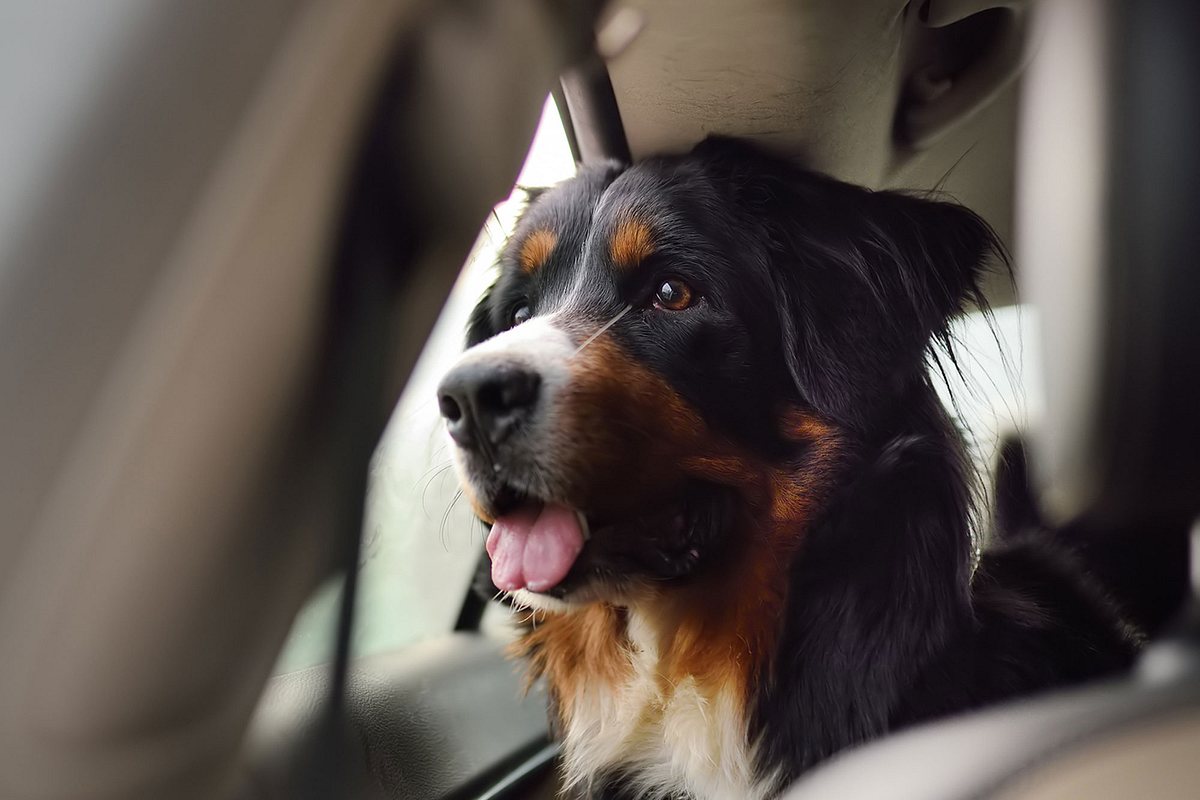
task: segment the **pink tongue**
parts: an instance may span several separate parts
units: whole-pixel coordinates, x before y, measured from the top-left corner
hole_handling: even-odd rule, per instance
[[[486,549],[492,561],[492,579],[497,588],[507,592],[525,588],[537,593],[552,588],[565,578],[583,546],[583,534],[576,512],[562,505],[548,504],[544,506],[527,506],[496,519],[486,542]]]

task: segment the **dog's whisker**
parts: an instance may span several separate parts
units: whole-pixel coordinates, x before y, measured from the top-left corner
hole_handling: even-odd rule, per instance
[[[418,482],[425,480],[427,478],[432,479],[445,470],[453,466],[453,460],[447,460],[432,466],[423,473],[418,480]]]
[[[576,356],[589,345],[597,339],[625,315],[625,314],[632,309],[633,305],[626,305],[623,309],[610,319],[598,330],[590,336],[572,353],[572,357]]]
[[[421,492],[421,507],[423,512],[427,517],[431,516],[427,504],[429,490],[431,489],[435,480],[444,474],[453,467],[453,462],[447,462],[432,470],[427,474],[428,478],[422,478],[419,488]]]
[[[445,551],[449,553],[449,547],[446,538],[446,527],[452,512],[459,499],[463,496],[464,490],[460,487],[455,493],[443,514],[441,522],[439,526],[439,538]]]

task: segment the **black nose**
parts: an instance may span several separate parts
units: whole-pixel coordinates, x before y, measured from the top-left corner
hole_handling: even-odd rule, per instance
[[[474,449],[482,444],[499,444],[527,419],[536,407],[541,381],[540,375],[531,369],[511,363],[470,363],[451,369],[438,388],[439,407],[452,438],[463,448]]]

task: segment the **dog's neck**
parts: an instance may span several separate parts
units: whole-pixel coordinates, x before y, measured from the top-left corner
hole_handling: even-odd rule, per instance
[[[787,763],[799,771],[841,749],[887,731],[903,692],[927,664],[971,624],[969,584],[973,544],[971,528],[972,486],[961,437],[927,383],[908,397],[907,425],[875,437],[854,471],[855,475],[808,534],[804,552],[792,565],[776,654],[760,684],[752,727],[764,732],[763,763]]]
[[[550,617],[523,638],[522,649],[531,657],[535,672],[546,675],[564,741],[565,774],[568,784],[596,788],[595,783],[618,775],[623,786],[639,788],[634,795],[767,798],[779,784],[773,777],[760,775],[754,739],[748,734],[758,677],[773,651],[786,598],[787,560],[764,546],[739,548],[726,554],[724,563],[689,584],[633,593],[622,606],[594,603],[569,614]],[[746,533],[746,540],[764,535],[760,529]]]
[[[652,641],[659,673],[671,684],[690,679],[712,696],[726,691],[753,703],[787,678],[778,659],[799,633],[794,620],[807,620],[806,634],[839,641],[845,614],[863,614],[862,599],[878,600],[881,621],[896,603],[930,609],[930,629],[912,638],[933,642],[960,621],[966,607],[972,543],[970,526],[971,492],[960,436],[931,388],[922,384],[908,399],[924,413],[906,415],[908,426],[877,434],[855,451],[852,443],[841,439],[826,452],[770,477],[770,499],[742,512],[726,539],[735,544],[719,555],[720,565],[690,583],[652,590],[630,599],[624,620],[636,615],[642,641]],[[815,482],[840,478],[841,490],[828,489],[831,501],[826,507],[799,502],[789,493],[810,494]],[[902,658],[923,659],[922,646],[915,644]],[[903,566],[920,562],[921,573],[903,572]],[[791,664],[805,652],[787,652]],[[813,675],[823,671],[824,665],[814,664]]]

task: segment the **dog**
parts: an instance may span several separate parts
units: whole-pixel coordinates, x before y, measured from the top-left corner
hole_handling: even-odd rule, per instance
[[[439,385],[438,396],[464,493],[489,530],[490,588],[529,613],[515,650],[548,689],[552,727],[562,742],[563,784],[575,796],[593,798],[769,798],[833,753],[919,721],[1045,688],[1081,681],[1130,666],[1139,641],[1099,590],[1050,542],[1009,542],[976,556],[974,475],[958,430],[936,394],[928,365],[954,359],[948,320],[972,302],[982,307],[981,276],[1008,261],[990,226],[965,207],[924,196],[859,188],[816,174],[746,142],[716,138],[683,155],[582,168],[577,176],[532,198],[500,258],[500,276],[470,317],[466,351]]]

